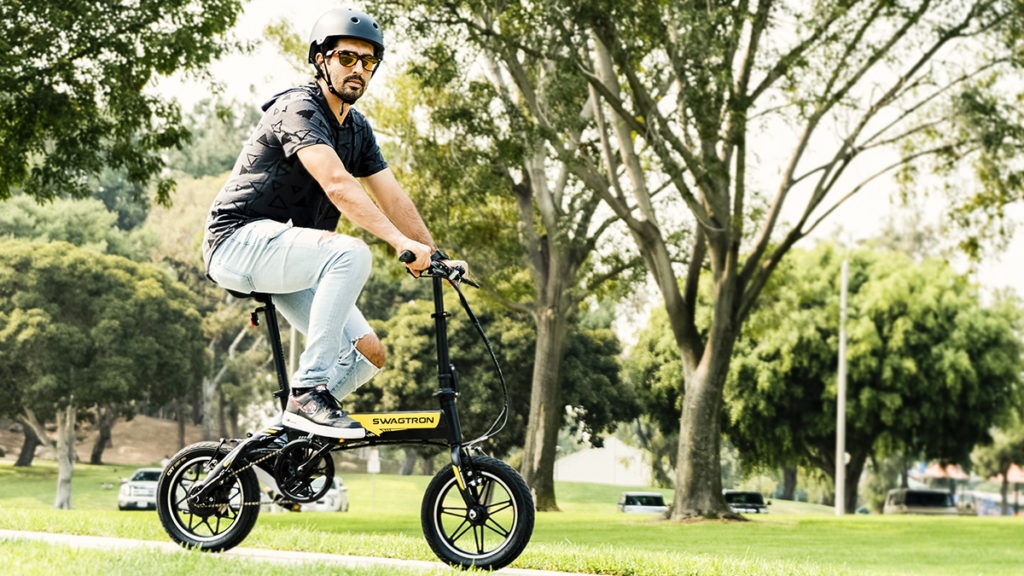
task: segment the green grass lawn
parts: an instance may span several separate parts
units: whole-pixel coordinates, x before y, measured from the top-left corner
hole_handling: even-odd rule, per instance
[[[539,514],[531,543],[513,567],[618,575],[851,574],[1024,574],[1024,518],[940,518],[863,515],[835,518],[830,508],[790,502],[774,501],[770,514],[752,517],[749,522],[716,522],[673,523],[642,515],[626,515],[616,512],[615,503],[622,488],[595,484],[559,483],[556,490],[561,512]],[[263,513],[243,546],[247,547],[428,560],[434,560],[419,527],[419,505],[428,477],[351,474],[344,476],[352,504],[348,513]],[[169,541],[154,512],[121,512],[116,509],[117,486],[133,467],[76,465],[73,486],[73,511],[52,510],[57,468],[50,463],[41,462],[27,471],[0,463],[0,528]],[[120,566],[133,566],[131,573],[190,574],[215,570],[223,574],[292,574],[277,565],[263,566],[220,555],[190,553],[172,554],[147,550],[117,551],[76,551],[75,571],[61,565],[50,544],[24,542],[0,543],[0,563],[17,567],[16,574],[121,574]],[[365,575],[374,571],[341,572],[333,567],[331,573]],[[324,572],[319,568],[305,565],[303,574]],[[392,568],[380,573],[401,573]]]

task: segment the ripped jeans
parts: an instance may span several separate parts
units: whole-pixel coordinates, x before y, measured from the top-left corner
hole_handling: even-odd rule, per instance
[[[223,288],[241,292],[259,292],[272,294],[274,303],[288,322],[306,336],[306,347],[299,359],[298,367],[291,380],[293,389],[323,384],[340,400],[374,376],[379,370],[356,349],[356,342],[373,331],[355,304],[370,272],[371,256],[368,246],[359,239],[315,229],[297,227],[266,219],[251,222],[235,232],[212,253],[208,274]]]

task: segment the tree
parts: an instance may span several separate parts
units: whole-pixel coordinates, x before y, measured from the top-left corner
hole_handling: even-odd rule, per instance
[[[841,261],[849,258],[846,443],[849,455],[847,493],[841,496],[849,513],[856,509],[858,480],[869,457],[897,456],[966,464],[973,447],[987,441],[990,426],[1005,421],[1022,398],[1022,346],[1017,335],[1019,311],[1012,302],[984,308],[977,289],[940,259],[927,259],[917,263],[896,252],[866,249],[845,253],[826,243],[811,251],[792,251],[766,290],[767,297],[751,316],[740,339],[726,391],[728,436],[750,463],[767,466],[811,465],[835,480],[836,383]]]
[[[585,86],[566,84],[563,101],[578,101],[586,89],[594,124],[575,134],[555,130],[538,132],[553,157],[600,197],[627,227],[662,297],[683,370],[676,392],[682,398],[673,519],[730,515],[721,492],[720,436],[724,389],[734,345],[764,286],[789,250],[850,198],[901,169],[907,183],[920,182],[911,172],[929,173],[928,160],[937,160],[950,174],[975,168],[972,179],[987,195],[965,205],[968,214],[997,214],[1002,205],[1019,197],[1023,181],[1015,163],[1021,143],[1020,107],[1014,101],[1024,6],[1003,0],[966,0],[959,2],[864,0],[749,0],[686,2],[585,0],[571,3],[506,2],[489,20],[484,2],[444,2],[427,25],[461,27],[476,31],[482,42],[503,47],[528,76],[553,61],[563,70],[579,70],[588,81]],[[714,288],[707,303],[697,300],[702,277]],[[709,309],[706,330],[698,327],[699,306]],[[544,41],[550,29],[561,35],[558,42]],[[949,177],[949,191],[964,189]],[[546,109],[537,109],[533,117],[544,120]]]
[[[638,270],[635,254],[626,249],[600,258],[595,247],[614,225],[615,216],[599,209],[602,199],[547,147],[541,131],[558,140],[577,141],[590,124],[585,80],[570,62],[551,58],[538,67],[519,58],[516,47],[495,39],[490,29],[510,26],[523,31],[530,26],[516,21],[520,11],[503,12],[486,3],[425,3],[400,0],[386,3],[388,18],[400,18],[418,44],[406,77],[415,82],[400,105],[409,120],[392,125],[402,129],[400,139],[410,150],[409,174],[420,198],[436,206],[453,238],[459,239],[459,255],[469,258],[510,309],[531,316],[536,333],[527,433],[520,471],[533,490],[538,510],[557,510],[553,475],[557,444],[567,392],[562,388],[569,338],[583,302],[599,290],[610,290],[610,281],[629,269]],[[530,41],[538,52],[561,41],[554,30],[536,27]],[[424,116],[432,121],[424,131]],[[446,22],[440,31],[433,23]]]
[[[61,198],[43,206],[21,193],[2,203],[5,209],[0,215],[0,238],[9,237],[42,242],[66,242],[93,251],[118,255],[137,260],[155,243],[155,239],[144,230],[124,231],[116,225],[121,219],[120,214],[107,210],[99,200],[93,199],[70,200]],[[94,415],[98,433],[90,460],[95,464],[101,463],[103,450],[110,444],[112,427],[118,416],[131,417],[134,413],[134,406],[118,406],[104,403],[97,406]],[[18,464],[25,466],[31,465],[35,449],[41,442],[23,415],[15,415],[21,422],[25,437]]]
[[[243,105],[236,101],[227,102],[219,100],[205,99],[195,105],[185,119],[185,123],[192,136],[191,145],[171,151],[168,163],[170,167],[196,179],[211,176],[221,177],[231,171],[242,147],[260,118],[260,110],[254,106]]]
[[[992,439],[991,443],[977,447],[971,455],[971,459],[975,465],[977,473],[987,476],[1001,475],[1000,491],[1001,495],[1001,510],[1003,515],[1010,515],[1008,494],[1009,490],[1009,471],[1012,465],[1024,462],[1024,427],[1019,417],[1004,427],[993,429],[991,433]]]
[[[8,395],[12,406],[19,408],[40,439],[48,439],[42,423],[53,417],[57,424],[56,448],[59,468],[56,508],[71,507],[71,480],[75,451],[75,427],[78,411],[105,403],[126,404],[133,402],[163,404],[197,385],[203,370],[204,359],[199,320],[189,292],[162,270],[119,257],[90,252],[65,243],[43,243],[9,240],[0,243],[0,372],[10,384]]]
[[[0,213],[0,238],[15,238],[45,242],[66,242],[89,250],[117,255],[132,259],[141,259],[157,240],[141,231],[124,231],[117,226],[118,214],[108,210],[99,200],[91,199],[72,200],[62,199],[41,205],[28,196],[19,194],[2,203],[4,209]]]
[[[157,79],[177,72],[196,73],[236,44],[227,35],[240,13],[240,0],[141,0],[129,3],[76,0],[11,0],[0,4],[0,164],[0,200],[8,198],[15,187],[40,200],[63,196],[88,197],[93,190],[89,180],[105,169],[123,170],[130,182],[142,184],[157,180],[157,202],[168,203],[172,180],[160,174],[164,167],[161,151],[185,143],[190,135],[182,128],[179,106],[162,95],[146,89]]]

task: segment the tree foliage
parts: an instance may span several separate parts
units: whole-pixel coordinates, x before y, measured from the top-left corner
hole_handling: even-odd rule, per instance
[[[772,466],[812,465],[828,476],[834,476],[840,282],[840,266],[844,256],[849,258],[846,445],[851,458],[847,465],[849,492],[844,496],[848,512],[855,507],[858,479],[868,457],[902,456],[967,464],[972,448],[987,441],[990,427],[1006,420],[1023,399],[1021,346],[1018,336],[1020,313],[1013,301],[984,307],[977,289],[940,259],[929,259],[916,263],[899,253],[867,249],[845,254],[829,244],[808,252],[794,250],[779,271],[741,337],[726,393],[728,435],[751,463]]]
[[[196,104],[184,119],[184,123],[192,136],[190,145],[173,151],[168,155],[168,166],[195,179],[211,176],[221,177],[231,171],[242,147],[260,118],[260,112],[257,107],[243,105],[237,102],[225,102],[217,100],[206,99]]]
[[[74,458],[74,430],[79,410],[108,404],[127,405],[134,403],[164,404],[198,386],[205,360],[199,321],[190,292],[159,268],[118,257],[84,250],[62,242],[40,243],[9,239],[0,243],[0,372],[7,383],[4,409],[22,413],[41,439],[47,437],[41,423],[54,418],[57,423],[59,473],[57,507],[70,507],[70,479]]]
[[[101,402],[144,402],[161,405],[197,384],[204,365],[198,314],[194,310],[191,293],[156,267],[113,256],[86,251],[61,242],[43,243],[10,240],[2,242],[2,289],[0,293],[0,312],[3,316],[4,367],[12,376],[14,406],[28,407],[43,415],[69,402],[85,408]]]
[[[130,182],[144,183],[157,179],[157,201],[168,202],[172,182],[160,172],[165,167],[160,151],[183,144],[190,134],[182,127],[179,107],[173,100],[147,89],[158,79],[180,71],[196,73],[235,44],[226,34],[240,13],[240,0],[139,0],[134,2],[77,0],[9,0],[0,4],[0,181],[0,199],[5,199],[18,187],[39,200],[68,195],[82,198],[91,195],[90,180],[104,169],[123,171]]]
[[[144,257],[157,240],[143,231],[124,231],[117,226],[118,214],[106,209],[102,202],[93,199],[73,200],[63,199],[42,205],[26,195],[17,195],[2,203],[3,209],[0,213],[0,238],[15,238],[45,242],[65,242],[97,252],[117,255],[136,260]]]

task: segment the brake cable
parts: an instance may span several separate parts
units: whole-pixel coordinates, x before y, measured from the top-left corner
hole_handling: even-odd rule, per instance
[[[458,285],[462,280],[475,287],[479,288],[478,284],[466,278],[462,278],[461,274],[447,274],[443,275],[459,296],[460,302],[484,344],[489,354],[500,381],[504,399],[503,407],[487,431],[477,438],[468,442],[464,442],[462,446],[469,447],[489,439],[501,431],[507,423],[509,410],[509,395],[508,386],[490,341],[483,329],[479,320],[472,310],[464,294]],[[457,278],[458,282],[453,280],[453,276]],[[442,264],[441,266],[448,267]]]

